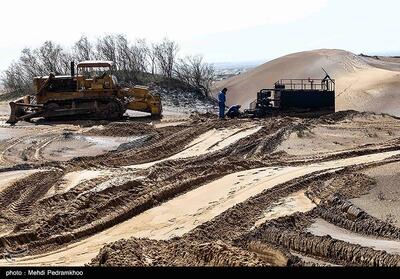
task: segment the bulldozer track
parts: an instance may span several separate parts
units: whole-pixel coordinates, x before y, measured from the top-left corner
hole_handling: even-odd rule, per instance
[[[107,105],[112,103],[117,105],[119,109],[118,110],[117,116],[111,117],[108,115],[103,114],[101,110],[93,112],[89,114],[85,114],[70,116],[58,116],[54,119],[68,120],[72,120],[76,119],[83,120],[116,120],[121,119],[124,112],[124,104],[118,99],[114,97],[97,97],[95,98],[82,98],[70,100],[65,100],[49,99],[47,103],[50,104],[54,103],[58,105],[67,104],[71,103],[73,101],[79,104],[86,102],[100,102]]]

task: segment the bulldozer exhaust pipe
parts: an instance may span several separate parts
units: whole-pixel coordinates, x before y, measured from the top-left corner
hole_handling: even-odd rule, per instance
[[[71,70],[70,68],[71,73],[71,77],[74,77],[75,75],[75,64],[72,60],[70,64]]]

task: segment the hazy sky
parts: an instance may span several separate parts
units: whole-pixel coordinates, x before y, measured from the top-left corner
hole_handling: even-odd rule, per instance
[[[182,54],[203,54],[209,62],[263,61],[293,52],[321,48],[339,48],[359,53],[397,53],[400,49],[400,15],[400,1],[392,0],[256,0],[141,0],[137,1],[111,0],[37,0],[33,1],[14,0],[1,2],[0,26],[2,27],[0,43],[0,70],[4,70],[12,60],[16,60],[24,47],[37,47],[47,40],[52,40],[66,46],[70,46],[83,34],[93,39],[101,35],[112,33],[124,33],[132,40],[139,37],[146,38],[150,41],[158,40],[166,36],[179,42]]]

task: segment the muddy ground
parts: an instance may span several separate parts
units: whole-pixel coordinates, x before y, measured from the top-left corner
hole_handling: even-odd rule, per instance
[[[117,122],[53,122],[19,123],[12,127],[4,123],[6,116],[1,116],[0,134],[0,252],[3,256],[0,265],[35,265],[58,266],[74,265],[137,266],[297,266],[323,265],[346,266],[400,266],[400,224],[398,179],[400,168],[400,121],[392,116],[348,111],[318,118],[278,117],[263,119],[241,119],[221,121],[212,113],[170,115],[159,121],[144,118]]]

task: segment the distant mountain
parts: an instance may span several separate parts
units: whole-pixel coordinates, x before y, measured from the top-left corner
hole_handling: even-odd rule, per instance
[[[400,57],[400,51],[391,51],[389,52],[371,52],[365,53],[366,55],[373,56],[383,56],[396,57]]]
[[[263,62],[258,61],[254,62],[237,62],[215,63],[213,64],[216,70],[216,80],[218,81],[225,80],[230,78],[244,73],[250,70],[255,68],[263,63]]]
[[[264,63],[264,61],[249,61],[245,62],[226,62],[212,63],[216,69],[217,70],[226,70],[242,68],[243,69],[249,69],[254,68]]]

